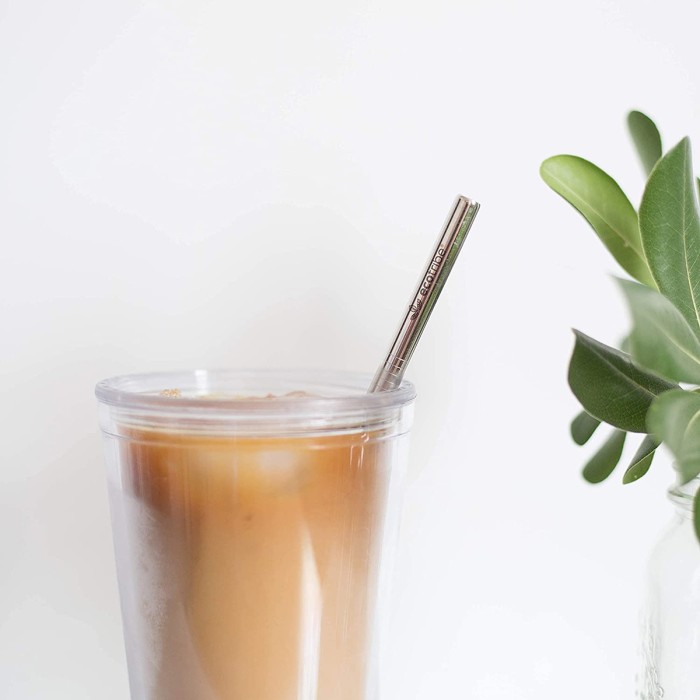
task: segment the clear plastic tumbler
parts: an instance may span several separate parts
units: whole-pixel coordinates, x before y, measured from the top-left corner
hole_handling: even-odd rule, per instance
[[[107,458],[109,494],[132,700],[376,700],[380,697],[378,672],[390,574],[415,391],[408,381],[391,391],[367,394],[371,377],[344,373],[195,371],[188,373],[137,375],[106,380],[96,387]]]

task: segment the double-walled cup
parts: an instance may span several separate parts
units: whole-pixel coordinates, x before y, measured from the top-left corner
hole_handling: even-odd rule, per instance
[[[378,669],[387,602],[388,586],[415,391],[408,381],[390,392],[365,393],[371,377],[344,373],[195,371],[182,373],[123,376],[99,383],[96,390],[107,458],[109,494],[132,700],[376,700],[379,696]]]

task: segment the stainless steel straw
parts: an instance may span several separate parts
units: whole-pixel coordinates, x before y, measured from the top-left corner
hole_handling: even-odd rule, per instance
[[[459,195],[451,209],[434,251],[422,276],[399,330],[386,358],[378,370],[369,388],[369,392],[384,391],[399,387],[408,363],[418,342],[466,237],[480,207],[479,203]]]

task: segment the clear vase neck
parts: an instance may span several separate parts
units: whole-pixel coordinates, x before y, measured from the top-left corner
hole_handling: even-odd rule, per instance
[[[674,484],[668,491],[668,497],[675,506],[679,514],[689,518],[692,516],[693,508],[693,502],[696,494],[700,488],[700,477],[697,477],[684,484],[678,483]]]

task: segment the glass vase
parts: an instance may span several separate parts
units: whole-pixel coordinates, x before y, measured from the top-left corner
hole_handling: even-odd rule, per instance
[[[642,671],[638,679],[637,697],[641,700],[693,700],[700,699],[700,544],[693,528],[693,498],[700,485],[700,479],[695,479],[687,484],[670,488],[668,495],[675,508],[673,519],[655,547],[650,560],[647,604],[643,620],[642,649]]]

